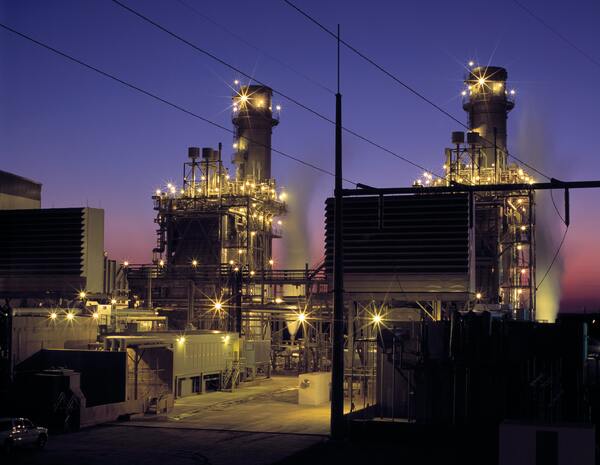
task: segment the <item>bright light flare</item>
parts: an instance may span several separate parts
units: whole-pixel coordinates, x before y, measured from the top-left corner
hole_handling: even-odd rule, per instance
[[[71,312],[68,312],[66,315],[66,319],[69,321],[73,321],[75,317],[75,314]]]
[[[49,319],[52,320],[56,320],[58,316],[56,312],[51,312],[49,315]]]

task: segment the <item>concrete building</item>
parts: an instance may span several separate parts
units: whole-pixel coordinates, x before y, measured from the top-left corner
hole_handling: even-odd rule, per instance
[[[20,308],[13,311],[12,322],[12,330],[10,338],[12,343],[12,363],[15,367],[39,351],[45,349],[88,349],[90,345],[96,343],[98,331],[98,322],[89,315],[82,316],[74,311],[53,310],[34,308]]]
[[[42,185],[36,182],[17,175],[0,170],[0,210],[27,209],[39,209],[41,206],[41,191]]]
[[[216,390],[235,388],[239,381],[240,363],[240,342],[237,333],[214,331],[193,331],[185,334],[170,332],[140,333],[133,335],[112,335],[104,337],[104,347],[106,351],[127,352],[129,361],[128,368],[130,382],[128,386],[128,401],[143,397],[147,399],[160,398],[169,395],[180,397]]]

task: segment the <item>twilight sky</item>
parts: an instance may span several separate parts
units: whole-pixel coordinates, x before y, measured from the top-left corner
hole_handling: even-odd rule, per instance
[[[43,207],[86,206],[106,209],[106,247],[112,258],[137,262],[149,261],[155,241],[151,192],[170,181],[181,182],[181,167],[188,146],[215,146],[222,141],[228,161],[232,136],[57,56],[6,31],[0,31],[0,168],[43,183]],[[509,146],[512,153],[553,176],[565,180],[600,179],[600,158],[597,143],[600,69],[529,16],[512,1],[337,1],[298,0],[298,4],[332,29],[340,22],[343,37],[461,120],[467,119],[460,105],[461,82],[467,60],[507,67],[510,87],[517,89],[517,104],[509,119]],[[228,127],[229,84],[239,76],[160,31],[107,0],[1,0],[0,20],[9,26]],[[199,0],[122,0],[130,6],[273,87],[334,118],[334,96],[322,87],[335,87],[335,42],[280,0],[210,2]],[[461,128],[349,52],[342,51],[342,90],[344,97],[344,125],[439,173],[451,131]],[[543,286],[556,295],[562,289],[562,309],[600,308],[600,191],[572,191],[571,225],[560,260]],[[323,199],[332,192],[333,179],[273,154],[273,172],[280,185],[286,186],[295,207],[288,224],[299,229],[303,223],[309,233],[310,263],[318,262],[322,250]],[[274,131],[273,146],[326,168],[333,170],[333,127],[275,94],[274,100],[283,105],[282,122]],[[600,62],[600,3],[593,0],[575,0],[567,5],[539,0],[521,1],[590,55]],[[401,186],[410,184],[421,171],[349,136],[345,136],[345,177],[374,186]],[[545,194],[541,197],[538,233],[547,250],[538,259],[540,276],[562,237],[562,227]],[[562,193],[556,192],[557,203],[562,209]]]

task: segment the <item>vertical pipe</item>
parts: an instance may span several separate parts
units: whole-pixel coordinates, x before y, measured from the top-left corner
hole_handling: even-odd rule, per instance
[[[567,187],[564,192],[564,198],[565,224],[568,228],[569,227],[570,221],[570,197],[569,190]]]
[[[497,129],[495,126],[493,129],[494,155],[494,178],[496,183],[498,183],[498,160],[497,139]]]
[[[531,311],[530,320],[535,321],[536,313],[536,276],[535,272],[536,268],[535,243],[535,220],[534,216],[535,208],[535,203],[534,190],[529,190],[529,203],[528,207],[529,225],[529,272],[530,278],[529,282],[530,292],[530,305]]]
[[[235,289],[234,305],[235,309],[235,330],[238,335],[241,335],[242,329],[242,270],[240,266],[239,271],[235,272],[234,271]]]
[[[342,239],[343,215],[342,208],[343,204],[342,193],[342,125],[341,121],[342,113],[342,97],[339,91],[339,26],[338,24],[337,65],[338,72],[337,77],[338,91],[335,96],[336,106],[335,139],[335,179],[334,202],[334,239],[333,276],[334,284],[332,364],[332,391],[331,414],[331,436],[335,439],[341,439],[345,435],[343,419],[344,395],[343,385],[344,373],[343,356],[344,352],[343,319],[344,313],[343,268],[343,246]]]
[[[354,394],[353,390],[354,378],[354,362],[355,354],[354,329],[356,316],[358,312],[358,305],[357,301],[354,301],[352,309],[348,319],[348,352],[350,355],[350,380],[348,390],[349,388],[350,412],[354,411],[353,410],[354,400],[353,398]]]

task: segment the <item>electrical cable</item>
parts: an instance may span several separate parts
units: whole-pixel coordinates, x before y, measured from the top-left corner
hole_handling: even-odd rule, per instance
[[[569,230],[569,227],[567,226],[564,233],[559,245],[549,266],[544,275],[539,283],[535,288],[535,293],[538,293],[537,292],[544,281],[550,272],[555,262],[558,257],[566,238],[567,234]]]
[[[513,0],[514,3],[529,15],[563,41],[596,66],[600,68],[600,62],[578,46],[540,17],[533,12],[533,11],[517,0]]]
[[[327,92],[334,95],[335,91],[318,81],[296,69],[275,56],[271,55],[228,28],[200,11],[195,7],[183,0],[177,0],[177,2],[181,4],[195,14],[219,28],[239,41],[262,55],[275,62],[307,81]]]
[[[470,131],[471,128],[444,109],[411,86],[406,83],[389,71],[361,52],[356,48],[344,40],[340,39],[340,42],[353,52],[410,92],[458,124]],[[328,34],[337,40],[337,35],[313,17],[301,9],[289,0],[282,0],[288,5]],[[527,167],[549,180],[552,178],[544,173],[510,153],[506,149],[506,154]],[[481,137],[481,139],[493,145],[493,142]]]
[[[25,39],[58,55],[119,83],[129,88],[191,116],[215,127],[235,135],[235,131],[200,115],[179,105],[141,88],[114,75],[100,69],[42,42],[12,28],[0,22],[1,27]],[[282,156],[326,174],[334,176],[333,172],[282,151],[253,140],[248,139],[248,141],[269,149]],[[357,182],[344,178],[345,181],[356,186]]]
[[[168,29],[148,17],[128,6],[118,0],[110,0],[115,4],[120,7],[152,25],[167,34],[226,67],[239,74],[261,85],[269,87],[266,83],[262,82],[254,77],[210,52],[198,46]],[[405,157],[395,152],[348,128],[342,127],[344,131],[393,156],[419,169],[430,173],[440,179],[445,179],[444,177]],[[285,99],[329,123],[335,126],[335,121],[312,108],[302,103],[297,99],[290,96],[276,89],[271,89]]]
[[[563,223],[567,226],[565,218],[561,214],[555,202],[553,195],[553,191],[554,190],[550,189],[550,194],[552,203],[557,214]]]

